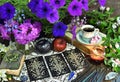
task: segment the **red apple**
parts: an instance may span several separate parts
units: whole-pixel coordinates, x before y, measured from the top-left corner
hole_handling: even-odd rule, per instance
[[[64,38],[55,38],[53,42],[53,46],[54,50],[59,52],[63,51],[66,47],[67,44]]]

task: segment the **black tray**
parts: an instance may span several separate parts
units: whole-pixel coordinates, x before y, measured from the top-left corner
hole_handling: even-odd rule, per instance
[[[27,68],[28,74],[30,78],[31,82],[32,81],[45,78],[49,77],[49,75],[48,71],[46,67],[42,56],[34,58],[27,60],[25,60],[25,61]]]
[[[55,55],[47,56],[45,58],[46,60],[49,68],[51,72],[53,77],[59,76],[67,73],[70,73],[70,70],[67,65],[62,55],[60,54],[53,54]]]

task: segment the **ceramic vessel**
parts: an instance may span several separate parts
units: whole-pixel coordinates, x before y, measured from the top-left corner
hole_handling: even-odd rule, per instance
[[[47,38],[41,38],[37,40],[35,44],[35,47],[38,52],[42,54],[48,53],[52,48],[51,43]]]

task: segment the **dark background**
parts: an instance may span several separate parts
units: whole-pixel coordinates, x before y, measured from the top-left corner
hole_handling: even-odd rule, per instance
[[[114,11],[114,12],[112,16],[120,16],[120,0],[106,0],[107,2],[105,6],[105,7],[109,7],[115,10]],[[97,2],[99,0],[96,0],[96,3],[97,4],[92,4],[94,5],[90,6],[90,10],[92,10],[98,8],[99,8],[99,4]],[[90,1],[92,0],[88,0]]]

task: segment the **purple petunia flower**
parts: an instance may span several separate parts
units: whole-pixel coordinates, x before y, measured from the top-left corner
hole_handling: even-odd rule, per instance
[[[36,22],[32,24],[30,23],[24,23],[20,25],[18,29],[14,30],[14,34],[16,41],[20,44],[25,44],[29,43],[29,42],[34,40],[38,37],[40,32],[41,32],[41,23],[37,22]]]
[[[59,14],[57,10],[55,9],[53,9],[47,16],[47,20],[51,23],[53,23],[59,20]]]
[[[8,40],[10,39],[10,37],[8,33],[6,28],[2,25],[0,25],[0,33],[2,38]]]
[[[47,13],[48,14],[51,12],[52,8],[51,8],[49,3],[45,2],[43,2],[43,3],[37,6],[36,8],[37,12],[36,10],[36,15],[40,18],[46,18],[47,17]]]
[[[52,31],[53,32],[53,36],[58,37],[63,37],[65,34],[66,29],[67,31],[67,24],[66,26],[63,22],[59,22],[55,24],[54,25]]]
[[[27,4],[29,8],[30,8],[33,13],[37,12],[36,11],[36,6],[39,6],[37,5],[42,4],[43,0],[32,0]]]
[[[12,4],[8,3],[3,4],[5,5],[0,6],[0,18],[6,20],[13,18],[15,13],[15,8]]]
[[[78,0],[74,0],[69,4],[68,9],[68,13],[69,11],[70,15],[74,16],[78,16],[82,15],[82,6],[81,2],[76,1]]]
[[[50,0],[50,4],[53,6],[55,7],[53,8],[57,8],[57,9],[65,5],[65,0]]]
[[[106,2],[106,0],[98,0],[98,1],[100,5],[101,6],[105,6]]]
[[[80,2],[82,3],[82,7],[86,12],[89,8],[88,7],[88,0],[82,0]]]

